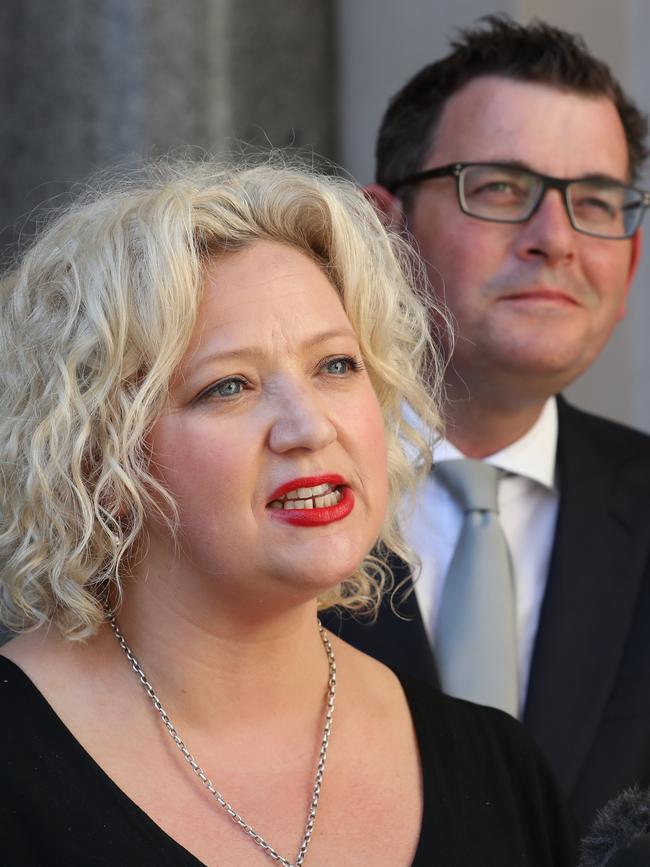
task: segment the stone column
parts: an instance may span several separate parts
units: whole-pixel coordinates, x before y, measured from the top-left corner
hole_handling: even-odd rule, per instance
[[[55,203],[75,182],[115,161],[126,163],[174,149],[186,148],[221,153],[234,142],[251,142],[259,146],[304,145],[334,159],[334,128],[333,16],[329,0],[285,0],[281,3],[249,0],[7,0],[0,4],[0,73],[4,90],[0,152],[0,244],[5,245],[16,237],[22,223],[27,234],[31,229],[30,210],[47,198]]]

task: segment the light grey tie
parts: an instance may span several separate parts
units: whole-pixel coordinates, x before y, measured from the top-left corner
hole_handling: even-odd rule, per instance
[[[435,477],[446,486],[465,514],[462,527],[446,578],[435,633],[435,651],[444,690],[452,695],[503,709],[515,717],[518,713],[518,686],[515,600],[509,549],[498,517],[497,494],[499,469],[480,461],[464,459],[441,462],[435,467]]]

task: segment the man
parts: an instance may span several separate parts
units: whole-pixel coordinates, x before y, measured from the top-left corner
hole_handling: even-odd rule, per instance
[[[512,629],[512,659],[493,667],[513,670],[513,708],[540,744],[583,826],[597,808],[629,783],[650,784],[650,437],[575,409],[557,395],[595,360],[622,316],[639,255],[639,226],[649,196],[632,188],[645,156],[646,123],[604,64],[590,56],[581,40],[540,22],[524,27],[498,15],[460,36],[449,56],[423,69],[392,100],[380,130],[377,151],[377,183],[368,190],[383,211],[407,227],[425,263],[433,292],[448,305],[458,333],[446,377],[446,439],[435,451],[437,470],[426,484],[407,535],[423,562],[415,593],[399,605],[400,620],[385,602],[375,626],[344,619],[334,626],[348,640],[398,668],[447,684],[438,649],[441,635],[459,636],[466,625],[447,597],[467,506],[456,499],[458,484],[441,470],[448,459],[470,458],[498,468],[498,533],[508,546],[512,622],[492,631],[499,639]],[[472,629],[479,631],[491,601],[489,586]],[[469,650],[472,634],[451,654],[453,662]],[[481,648],[470,648],[478,671],[484,672]],[[478,677],[484,687],[495,671]]]

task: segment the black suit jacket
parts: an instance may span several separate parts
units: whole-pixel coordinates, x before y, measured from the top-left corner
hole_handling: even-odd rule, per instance
[[[597,808],[631,783],[650,786],[650,436],[575,409],[559,398],[558,463],[561,495],[550,569],[537,632],[523,722],[544,752],[583,829],[590,823]],[[327,626],[351,643],[388,664],[438,685],[435,663],[414,593],[398,605],[399,617],[392,611],[390,600],[384,600],[375,625],[361,624],[344,615],[328,615]],[[406,575],[398,569],[398,580]]]

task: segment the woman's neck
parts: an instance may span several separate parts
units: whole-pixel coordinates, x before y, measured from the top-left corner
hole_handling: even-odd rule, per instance
[[[213,612],[190,605],[181,598],[154,592],[153,582],[136,581],[129,585],[117,621],[124,638],[162,701],[174,706],[176,714],[196,725],[213,720],[217,707],[221,725],[227,725],[229,720],[239,725],[245,717],[259,714],[261,706],[267,714],[281,714],[320,703],[328,676],[327,656],[317,625],[315,600],[274,614],[259,611]]]

